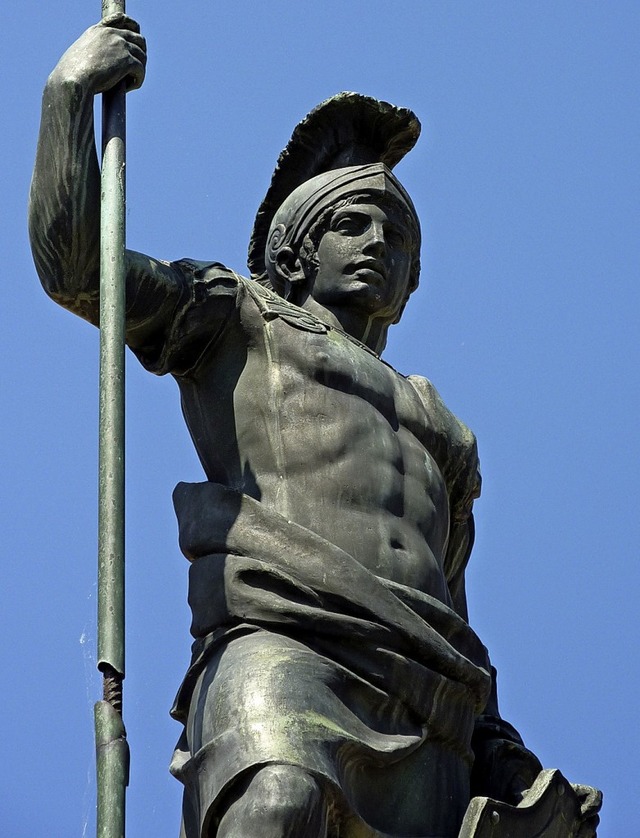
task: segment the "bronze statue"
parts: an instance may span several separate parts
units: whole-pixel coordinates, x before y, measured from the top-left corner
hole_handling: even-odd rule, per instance
[[[206,482],[178,485],[174,494],[182,550],[190,561],[189,601],[192,611],[193,657],[172,712],[185,726],[170,769],[185,785],[182,835],[197,836],[355,836],[359,837],[483,835],[477,808],[462,822],[474,795],[494,798],[544,820],[547,832],[519,831],[520,835],[594,836],[600,797],[591,789],[565,786],[569,815],[535,808],[552,779],[560,795],[561,781],[546,771],[498,711],[495,676],[485,648],[467,623],[464,573],[473,542],[472,502],[481,491],[475,437],[444,405],[428,379],[401,375],[380,359],[390,325],[397,323],[419,277],[420,227],[411,199],[391,170],[419,138],[419,122],[410,111],[355,94],[341,94],[317,107],[297,128],[283,153],[257,217],[249,253],[250,280],[215,262],[160,261],[129,250],[127,257],[127,343],[148,371],[176,377],[188,426],[206,475]],[[93,97],[127,77],[130,88],[142,85],[147,50],[136,23],[125,17],[92,27],[66,52],[47,82],[30,209],[31,241],[39,276],[50,297],[97,326],[99,174],[93,136]],[[496,808],[487,815],[490,830],[501,818]]]

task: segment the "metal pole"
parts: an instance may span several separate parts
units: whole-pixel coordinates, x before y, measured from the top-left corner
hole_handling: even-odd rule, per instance
[[[97,838],[125,838],[125,792],[128,781],[129,752],[122,716],[122,683],[125,675],[124,642],[124,366],[125,310],[125,82],[113,90],[103,95],[102,144],[100,295],[99,478],[98,567],[98,667],[103,675],[103,700],[96,703],[94,710],[96,743],[97,787]],[[126,11],[124,0],[102,0],[102,18]]]

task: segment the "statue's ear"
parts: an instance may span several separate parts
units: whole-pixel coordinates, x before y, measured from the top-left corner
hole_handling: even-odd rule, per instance
[[[291,247],[287,246],[282,246],[275,254],[274,266],[277,273],[284,285],[285,291],[285,297],[289,297],[287,291],[291,291],[292,287],[297,284],[305,281],[306,277],[301,260]]]

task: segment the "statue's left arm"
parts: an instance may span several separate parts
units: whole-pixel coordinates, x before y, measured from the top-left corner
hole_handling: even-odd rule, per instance
[[[498,706],[497,689],[497,674],[495,668],[491,666],[491,692],[484,710],[476,719],[471,745],[475,757],[471,774],[471,796],[492,798],[517,806],[524,798],[543,768],[538,758],[526,748],[517,730],[501,717]],[[454,521],[447,555],[449,560],[457,569],[449,584],[456,609],[467,620],[467,610],[464,586],[464,572],[473,544],[473,517],[469,506],[468,518]],[[595,838],[602,801],[602,792],[589,786],[572,784],[580,806],[579,825],[579,838]]]
[[[526,748],[516,729],[502,718],[499,711],[497,695],[497,676],[495,668],[491,666],[491,691],[487,704],[475,724],[472,742],[474,761],[471,778],[471,796],[487,796],[516,805],[526,790],[530,788],[542,767],[537,757]],[[468,622],[468,616],[465,587],[465,570],[472,550],[474,538],[474,522],[471,510],[472,498],[467,498],[452,509],[452,519],[449,543],[445,564],[450,571],[448,582],[455,610]],[[474,445],[470,454],[473,461],[472,467],[477,471],[477,458]],[[479,494],[479,478],[474,495]]]
[[[471,795],[493,798],[517,806],[543,769],[538,757],[526,748],[517,730],[501,717],[498,704],[496,670],[491,666],[491,691],[486,706],[476,720],[471,744],[474,755],[474,762],[471,775]],[[468,613],[465,588],[465,572],[474,542],[473,500],[480,495],[480,479],[476,441],[472,433],[447,411],[455,424],[446,435],[450,448],[445,474],[449,488],[451,513],[450,536],[445,561],[445,570],[454,608],[468,623]],[[573,785],[581,806],[580,838],[595,837],[602,797],[600,792],[588,786]]]
[[[421,398],[430,435],[429,448],[442,473],[447,489],[450,516],[449,535],[443,567],[453,606],[458,615],[468,623],[468,612],[465,585],[465,572],[473,546],[475,533],[472,503],[480,496],[481,480],[475,435],[446,407],[433,385],[427,379],[410,375],[409,380]],[[472,775],[472,795],[490,796],[510,803],[518,802],[522,792],[531,786],[542,767],[538,759],[524,745],[517,731],[501,718],[498,707],[495,669],[491,668],[491,694],[484,709],[476,721],[472,743],[475,759]]]

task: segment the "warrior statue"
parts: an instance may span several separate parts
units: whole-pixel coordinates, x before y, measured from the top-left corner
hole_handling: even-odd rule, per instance
[[[284,838],[499,835],[470,822],[468,807],[474,795],[496,800],[524,814],[536,811],[541,765],[498,711],[495,676],[487,651],[467,622],[464,575],[473,540],[472,505],[481,488],[473,434],[448,410],[427,378],[401,375],[381,359],[389,327],[398,322],[419,277],[420,228],[412,200],[391,170],[419,138],[419,124],[413,112],[348,92],[324,102],[299,123],[281,157],[257,216],[249,252],[250,280],[216,262],[162,261],[128,250],[126,342],[147,370],[176,378],[189,430],[207,478],[199,484],[179,484],[174,493],[182,551],[188,559],[194,655],[171,712],[184,727],[170,770],[184,784],[183,837]],[[55,301],[98,326],[98,270],[99,169],[94,145],[93,97],[127,78],[131,88],[142,85],[147,48],[135,22],[124,16],[90,28],[65,54],[47,81],[30,208],[30,230],[35,263],[44,288]],[[545,814],[547,829],[523,826],[508,835],[594,836],[600,799],[595,791],[565,784],[572,815]],[[488,829],[501,818],[494,805]]]

